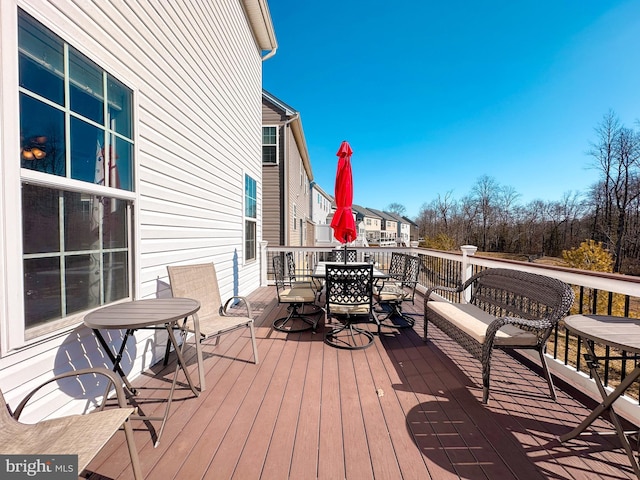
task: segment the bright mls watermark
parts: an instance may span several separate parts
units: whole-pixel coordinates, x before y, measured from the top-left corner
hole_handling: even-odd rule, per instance
[[[0,478],[4,480],[44,479],[47,480],[76,480],[79,474],[78,469],[78,455],[4,455],[0,454]]]

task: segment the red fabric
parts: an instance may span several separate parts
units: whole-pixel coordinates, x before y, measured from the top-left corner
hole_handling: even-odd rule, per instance
[[[334,230],[334,237],[342,243],[347,243],[356,239],[357,233],[352,211],[353,193],[353,185],[351,163],[352,150],[348,142],[343,141],[336,155],[339,157],[336,176],[335,189],[335,200],[337,209],[332,219],[331,226]]]

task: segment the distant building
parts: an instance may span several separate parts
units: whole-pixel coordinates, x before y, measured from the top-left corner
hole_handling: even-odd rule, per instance
[[[271,245],[313,245],[315,236],[314,223],[311,217],[311,190],[310,186],[313,176],[300,116],[299,112],[264,89],[262,95],[262,212],[263,226],[262,237]]]
[[[329,215],[333,210],[333,197],[325,192],[317,183],[311,181],[311,218],[314,224],[321,225],[329,223],[327,219]]]

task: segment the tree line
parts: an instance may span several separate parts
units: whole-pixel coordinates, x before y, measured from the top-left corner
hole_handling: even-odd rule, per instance
[[[640,275],[640,130],[622,125],[615,113],[611,111],[605,114],[595,129],[595,137],[588,150],[591,166],[599,172],[599,180],[585,192],[569,191],[558,200],[535,200],[525,204],[519,203],[519,195],[512,186],[501,185],[495,178],[485,175],[480,177],[466,196],[456,199],[451,192],[440,194],[430,202],[423,204],[416,219],[420,236],[424,238],[428,247],[449,250],[464,244],[477,245],[480,251],[524,254],[532,259],[541,256],[561,256],[563,251],[578,247],[584,240],[592,240],[599,243],[612,254],[614,272]]]

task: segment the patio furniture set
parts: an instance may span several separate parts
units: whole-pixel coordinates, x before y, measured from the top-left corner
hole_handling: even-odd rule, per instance
[[[183,352],[190,332],[195,342],[200,391],[205,389],[201,341],[241,328],[250,329],[254,363],[259,363],[250,304],[245,298],[234,296],[222,304],[214,264],[205,264],[168,267],[173,298],[140,300],[105,307],[87,315],[85,321],[113,363],[113,372],[103,368],[85,369],[56,376],[43,385],[68,377],[100,374],[107,379],[106,391],[98,410],[87,415],[75,415],[28,425],[18,422],[20,414],[42,385],[27,395],[13,413],[7,408],[0,411],[0,454],[42,455],[52,453],[78,455],[78,472],[82,471],[116,431],[124,427],[134,478],[143,479],[130,420],[162,421],[155,445],[159,442],[168,417],[179,371],[183,371],[188,385],[196,397],[199,393],[186,368]],[[551,398],[557,398],[544,355],[546,342],[557,322],[568,313],[574,298],[573,290],[563,282],[536,274],[507,269],[489,269],[477,273],[457,288],[431,287],[426,291],[424,305],[424,340],[427,341],[428,324],[432,323],[462,346],[482,364],[483,403],[488,403],[492,353],[494,349],[533,349],[538,351]],[[420,268],[419,257],[394,252],[387,273],[366,262],[320,262],[308,278],[296,277],[293,257],[286,256],[287,273],[285,277],[285,262],[280,255],[274,256],[273,263],[279,303],[288,304],[288,314],[273,323],[274,330],[290,333],[317,329],[319,313],[325,313],[328,329],[324,336],[325,343],[338,348],[358,350],[369,347],[383,326],[406,328],[414,326],[414,319],[402,312],[402,301],[413,301]],[[137,329],[165,329],[168,337],[164,360],[166,366],[171,346],[178,358],[163,416],[144,417],[134,407],[137,394],[120,365],[128,339]],[[618,334],[611,334],[611,325],[621,326],[615,317],[573,316],[566,319],[567,328],[587,340],[589,365],[604,401],[575,429],[559,438],[563,443],[577,437],[602,413],[608,412],[638,477],[640,470],[613,409],[613,403],[640,374],[640,366],[611,394],[605,391],[597,372],[597,358],[593,350],[594,341],[640,354],[640,321],[624,319]],[[113,353],[100,331],[104,329],[125,329],[125,335],[117,352]],[[104,403],[114,387],[118,407],[104,409]],[[229,307],[244,306],[246,315],[229,314]],[[451,302],[438,294],[456,294],[461,301]],[[376,331],[358,326],[362,321],[375,323]],[[182,343],[177,341],[175,331],[182,335]],[[319,300],[323,294],[326,302],[321,307]]]
[[[63,455],[78,455],[77,473],[81,473],[107,442],[120,428],[124,429],[134,476],[138,480],[143,478],[130,420],[161,421],[160,428],[155,437],[155,447],[159,444],[170,410],[179,371],[183,371],[187,383],[196,398],[205,387],[201,341],[223,335],[239,328],[249,328],[251,337],[254,363],[259,363],[251,307],[244,297],[231,297],[223,305],[219,292],[215,268],[212,263],[206,264],[168,267],[173,298],[161,298],[132,301],[104,307],[88,314],[84,320],[85,325],[92,329],[99,343],[113,364],[113,371],[103,368],[92,368],[69,372],[53,377],[29,393],[12,413],[9,408],[0,409],[0,454],[41,455],[51,457]],[[163,415],[158,417],[139,415],[135,405],[138,392],[132,385],[121,367],[121,361],[127,347],[127,340],[139,329],[166,330],[168,338],[164,360],[165,366],[172,346],[177,357],[176,366]],[[95,386],[97,374],[107,378],[105,393],[97,411],[84,415],[73,415],[28,425],[17,421],[26,405],[43,386],[68,377],[93,376],[91,381]],[[199,391],[195,386],[187,369],[183,354],[189,332],[193,334],[199,375]],[[100,331],[105,329],[125,330],[121,345],[113,352]],[[113,387],[119,407],[103,409]],[[229,314],[229,307],[244,304],[246,315]],[[176,330],[182,337],[182,343],[176,341]],[[0,390],[0,402],[6,403]]]
[[[410,316],[402,314],[402,301],[413,301],[420,267],[419,258],[393,251],[389,272],[385,273],[369,262],[358,262],[356,250],[339,249],[334,251],[332,261],[321,261],[316,264],[311,275],[303,280],[296,272],[296,268],[291,251],[284,254],[285,262],[280,254],[273,257],[273,268],[279,302],[288,304],[288,315],[274,320],[273,329],[288,333],[294,333],[309,330],[317,331],[320,313],[324,313],[328,330],[324,335],[325,342],[333,347],[357,350],[370,346],[383,326],[398,328],[413,327],[414,321]],[[358,323],[375,323],[377,331],[359,327]],[[304,308],[314,308],[311,312],[305,313]],[[339,324],[330,324],[334,318]],[[324,303],[319,302],[324,294]]]

